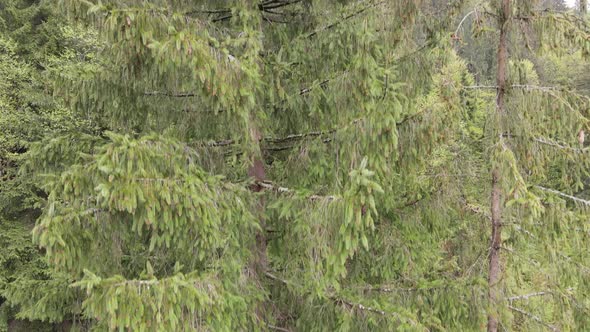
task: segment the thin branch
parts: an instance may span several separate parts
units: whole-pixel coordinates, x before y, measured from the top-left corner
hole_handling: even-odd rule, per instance
[[[318,34],[319,33],[332,28],[358,15],[359,15],[367,10],[378,6],[382,4],[386,3],[386,1],[380,1],[373,4],[367,6],[357,11],[346,16],[335,22],[323,27],[316,30],[306,35],[306,38],[310,38]]]
[[[278,331],[287,332],[291,332],[291,330],[284,328],[283,328],[269,324],[267,322],[267,327],[274,330]]]
[[[516,89],[520,89],[530,91],[557,91],[561,90],[560,88],[556,87],[546,86],[524,85],[518,84],[514,84],[516,85],[511,85],[510,88]],[[494,85],[476,85],[472,86],[464,86],[463,89],[468,89],[475,90],[479,89],[481,90],[488,89],[493,90],[498,89],[498,86]]]
[[[118,286],[135,285],[139,286],[152,285],[159,284],[159,280],[155,279],[153,280],[128,280],[114,284],[114,286]]]
[[[267,271],[266,273],[265,271],[265,276],[270,279],[276,281],[283,283],[284,285],[288,285],[290,283],[286,280],[282,279]]]
[[[258,4],[258,10],[263,12],[267,12],[272,13],[270,10],[284,7],[302,2],[304,0],[293,0],[289,1],[269,1]],[[221,9],[219,10],[212,10],[196,11],[192,11],[186,14],[202,13],[211,14],[225,14],[225,16],[218,17],[212,20],[212,22],[218,22],[226,20],[232,18],[233,16],[230,9]],[[287,21],[283,23],[288,23]]]
[[[417,322],[409,318],[402,317],[399,313],[393,312],[387,312],[380,309],[375,308],[364,305],[360,303],[354,303],[348,300],[341,298],[335,297],[331,297],[332,300],[337,303],[342,304],[353,309],[364,311],[375,314],[383,316],[392,316],[396,318],[400,321],[406,321],[411,323],[412,325],[416,326],[420,325]]]
[[[506,300],[510,302],[518,300],[527,300],[533,297],[535,297],[553,294],[552,292],[548,291],[539,291],[541,292],[537,292],[523,295],[510,297],[506,299]]]
[[[296,193],[296,191],[292,189],[284,187],[276,186],[269,182],[267,182],[257,181],[256,184],[261,187],[265,189],[279,193]],[[311,195],[307,197],[307,198],[312,201],[318,201],[322,200],[331,201],[335,201],[341,199],[339,198],[341,197],[332,195],[328,196],[315,195]]]
[[[418,325],[418,323],[411,319],[407,318],[402,318],[400,314],[398,313],[387,312],[376,308],[366,306],[362,304],[358,303],[354,303],[348,300],[333,295],[328,297],[330,299],[336,303],[345,305],[351,308],[376,314],[383,316],[393,316],[400,320],[404,320],[408,321],[413,325]],[[289,281],[282,279],[267,271],[265,274],[266,277],[272,280],[277,281],[285,285],[289,285]]]
[[[590,151],[590,148],[576,148],[558,143],[558,142],[553,141],[543,137],[539,137],[534,139],[536,140],[534,141],[540,142],[539,143],[555,147],[561,149],[566,150],[570,150],[577,153],[583,153],[589,151]]]
[[[183,92],[177,93],[168,92],[152,91],[147,91],[143,93],[146,96],[162,96],[180,98],[193,97],[198,96],[194,93]]]
[[[509,305],[508,304],[508,308],[519,313],[528,317],[540,324],[555,332],[559,332],[559,329],[554,326],[547,323],[542,320],[537,316],[534,315],[519,308]]]
[[[466,14],[462,20],[460,22],[456,30],[455,31],[454,36],[458,36],[459,31],[464,23],[468,17],[477,12],[476,11],[474,8],[474,10]]]
[[[564,193],[554,189],[547,188],[540,186],[536,186],[534,187],[543,191],[549,192],[565,198],[567,198],[571,200],[582,204],[586,206],[590,206],[590,201],[588,200],[583,199]]]
[[[384,316],[388,315],[388,313],[382,310],[373,308],[371,307],[365,306],[359,303],[353,303],[347,300],[340,298],[334,298],[334,300],[338,303],[340,303],[352,308],[361,310],[362,311],[366,311],[378,314]],[[399,314],[395,313],[391,314],[398,317],[399,317]]]

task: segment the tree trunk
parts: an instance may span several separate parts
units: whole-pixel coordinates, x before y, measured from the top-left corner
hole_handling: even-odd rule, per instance
[[[588,0],[580,0],[579,3],[579,8],[580,12],[582,15],[586,15],[587,11],[588,4]]]
[[[488,281],[489,293],[488,325],[487,328],[488,332],[495,332],[498,330],[499,318],[500,285],[502,274],[500,255],[502,240],[502,198],[500,178],[501,173],[497,166],[492,171],[491,215],[491,232]],[[511,12],[510,0],[501,0],[501,12],[499,17],[500,35],[497,58],[497,92],[496,109],[499,125],[498,127],[497,138],[501,140],[502,130],[502,118],[505,112],[505,96],[507,80],[507,73],[508,51],[507,46]]]
[[[259,221],[260,229],[256,235],[256,242],[253,249],[253,256],[251,264],[251,269],[255,277],[260,281],[264,277],[268,267],[266,230],[265,209],[265,201],[262,196],[258,202],[257,211]],[[250,133],[252,141],[257,142],[258,146],[251,158],[251,164],[248,169],[248,176],[253,178],[258,182],[266,180],[264,161],[261,152],[260,143],[262,135],[258,129],[254,120],[250,120]],[[259,303],[256,309],[258,319],[262,321],[266,321],[266,312],[264,303]],[[250,187],[253,192],[259,192],[263,189],[257,182]]]

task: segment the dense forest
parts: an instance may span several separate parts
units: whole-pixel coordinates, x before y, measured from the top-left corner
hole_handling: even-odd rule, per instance
[[[527,0],[0,0],[0,331],[590,331],[590,144],[584,137],[590,129],[590,20],[587,1]]]

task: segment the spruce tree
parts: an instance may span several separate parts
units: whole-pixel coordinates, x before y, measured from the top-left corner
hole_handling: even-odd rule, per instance
[[[67,329],[80,314],[81,298],[76,294],[80,291],[68,286],[72,281],[67,274],[48,266],[43,253],[33,242],[30,234],[43,205],[45,194],[33,177],[20,172],[31,144],[49,136],[59,135],[88,126],[86,122],[73,114],[58,98],[51,98],[52,73],[63,64],[86,61],[83,57],[93,45],[92,33],[82,27],[67,24],[49,2],[21,0],[0,0],[0,7],[0,326],[0,331],[59,331]]]
[[[588,55],[587,22],[569,13],[559,13],[535,8],[536,3],[531,1],[499,0],[478,9],[497,21],[498,42],[496,85],[465,87],[469,89],[496,89],[493,111],[489,112],[484,136],[491,175],[490,199],[490,212],[481,215],[491,223],[491,239],[489,243],[488,287],[489,291],[488,320],[487,331],[495,331],[504,329],[530,330],[545,328],[551,330],[584,330],[588,328],[588,257],[581,248],[589,246],[585,223],[588,217],[588,200],[580,198],[588,176],[587,168],[589,160],[585,143],[585,132],[588,121],[588,97],[560,86],[543,86],[526,54],[515,45],[522,42],[530,49],[560,54],[567,51]]]
[[[481,275],[470,273],[472,237],[481,237],[467,226],[477,217],[465,213],[463,183],[454,180],[464,151],[461,147],[464,88],[470,81],[463,62],[452,52],[448,27],[460,2],[434,7],[420,1],[268,1],[218,2],[155,1],[61,2],[64,12],[97,28],[102,42],[94,67],[66,68],[55,92],[100,130],[76,132],[41,143],[30,153],[29,170],[41,174],[49,199],[34,231],[35,240],[43,247],[51,264],[74,279],[72,287],[84,290],[83,313],[100,329],[162,330],[386,330],[479,329],[485,316],[485,286]]]

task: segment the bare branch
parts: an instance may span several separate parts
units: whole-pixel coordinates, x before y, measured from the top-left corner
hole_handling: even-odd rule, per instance
[[[538,91],[557,91],[561,90],[560,88],[556,87],[546,86],[524,85],[517,84],[515,85],[511,85],[510,88],[517,89],[519,89],[531,91],[535,90]],[[482,90],[486,89],[493,90],[498,89],[498,86],[494,85],[477,85],[473,86],[464,86],[463,89],[468,89],[475,90],[479,89]]]
[[[292,189],[284,187],[276,186],[271,183],[266,181],[262,182],[263,181],[257,181],[256,184],[261,187],[265,189],[279,193],[296,193],[296,191]],[[307,198],[312,201],[318,201],[322,200],[329,201],[335,201],[341,199],[339,198],[341,197],[332,195],[328,196],[315,195],[311,195],[307,197]]]
[[[476,13],[476,9],[474,9],[474,10],[466,14],[462,20],[460,22],[456,30],[455,31],[454,36],[458,36],[458,34],[463,24],[469,16]]]
[[[266,273],[265,271],[265,276],[270,279],[280,282],[286,285],[288,285],[289,284],[287,280],[282,279],[267,271]]]
[[[289,329],[283,328],[269,324],[267,322],[267,327],[274,330],[285,332],[292,332]]]
[[[583,199],[570,195],[567,194],[554,189],[547,188],[540,186],[536,186],[534,187],[543,191],[549,192],[565,198],[567,198],[578,203],[580,203],[586,206],[590,206],[590,201],[588,200]]]
[[[402,317],[399,313],[393,312],[387,312],[380,309],[375,308],[364,305],[360,303],[354,303],[348,300],[341,298],[335,297],[331,297],[332,300],[338,304],[344,305],[352,309],[369,312],[375,314],[382,316],[392,316],[396,318],[400,321],[406,321],[410,323],[415,326],[419,325],[417,322],[409,318]]]
[[[547,323],[542,320],[537,316],[534,315],[519,308],[509,305],[508,304],[508,308],[519,313],[528,317],[540,324],[555,332],[559,332],[559,329],[554,326]]]
[[[506,300],[510,302],[518,300],[527,300],[533,297],[548,295],[552,294],[552,292],[548,291],[539,291],[541,292],[537,292],[523,295],[510,297],[506,299]]]
[[[386,1],[381,1],[374,3],[367,6],[359,10],[344,17],[337,21],[326,26],[320,28],[306,35],[306,38],[310,38],[318,34],[319,33],[332,28],[368,10],[369,9],[376,7],[382,4],[386,3]]]
[[[194,93],[183,92],[177,93],[170,92],[152,91],[148,91],[144,92],[145,97],[146,96],[162,96],[179,98],[194,97],[197,95]]]

